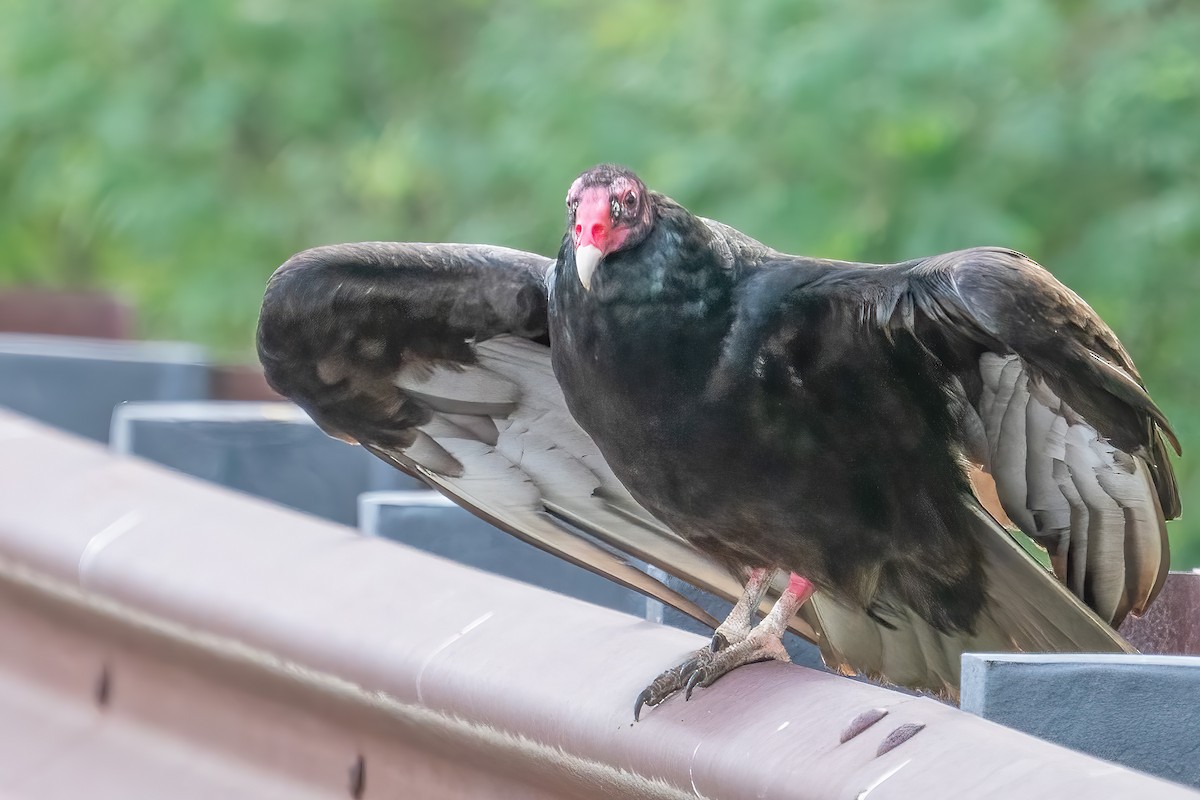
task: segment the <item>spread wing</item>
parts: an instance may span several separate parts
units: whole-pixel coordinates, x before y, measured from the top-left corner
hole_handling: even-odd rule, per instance
[[[271,385],[303,407],[328,434],[362,445],[400,469],[428,481],[461,504],[519,538],[714,625],[716,621],[689,600],[629,563],[620,552],[640,559],[727,600],[740,595],[740,583],[661,525],[617,481],[592,441],[572,419],[551,369],[546,331],[546,271],[553,262],[540,256],[497,247],[468,245],[367,243],[316,248],[296,255],[276,271],[266,290],[258,334],[259,353]],[[819,593],[790,625],[797,633],[819,643],[829,666],[905,684],[954,690],[962,649],[1119,650],[1127,646],[1000,532],[988,541],[988,560],[1006,580],[992,581],[996,611],[970,643],[944,636],[914,617],[905,624],[882,626],[862,611]],[[978,381],[965,366],[960,378],[979,418],[981,459],[1007,488],[1004,459],[988,450],[987,421],[1014,401],[983,394],[991,358],[1018,358],[1029,376],[1051,381],[1033,356],[1002,345],[952,291],[956,266],[930,263],[877,311],[886,324],[911,327],[948,358],[971,352]],[[1168,465],[1149,437],[1146,452],[1126,443],[1131,457],[1145,459],[1154,484],[1178,505]],[[1077,396],[1054,381],[1059,413]],[[1014,435],[1006,426],[995,433],[996,448]],[[1083,528],[1093,539],[1103,526]],[[981,524],[999,528],[983,513]]]
[[[1165,418],[1149,396],[1132,361],[1112,331],[1085,302],[1027,257],[1006,249],[980,248],[933,257],[913,266],[894,307],[879,308],[887,323],[911,329],[957,374],[967,403],[963,417],[970,435],[970,457],[992,475],[1004,511],[1020,529],[1048,550],[1056,576],[1103,619],[1117,627],[1129,611],[1139,615],[1159,592],[1170,566],[1165,521],[1180,514],[1180,498],[1164,440],[1179,452],[1179,443]]]
[[[981,376],[965,386],[991,358],[1023,358],[1009,348],[979,341],[970,318],[947,318],[940,261],[879,266],[771,254],[761,264],[745,264],[737,314],[708,388],[714,397],[739,396],[758,386],[806,421],[806,458],[817,474],[811,485],[793,488],[813,495],[814,517],[796,523],[810,526],[814,556],[810,578],[831,591],[819,591],[801,612],[822,635],[819,643],[827,665],[913,687],[956,693],[962,652],[1128,652],[1132,650],[1111,626],[1109,612],[1095,613],[1025,551],[984,509],[967,487],[960,432],[974,419],[973,451],[989,445],[976,403],[983,403]],[[782,435],[768,423],[759,424],[763,437]],[[1026,309],[1021,313],[1047,316],[1042,310]],[[957,613],[966,624],[945,621]],[[998,484],[1007,477],[995,469]]]
[[[716,621],[693,602],[632,565],[614,548],[724,597],[737,598],[739,584],[652,518],[615,478],[594,445],[570,415],[551,368],[547,343],[545,274],[552,261],[533,254],[491,246],[434,244],[363,243],[316,248],[296,255],[277,270],[267,286],[259,326],[257,347],[269,381],[278,392],[294,400],[330,435],[359,444],[400,469],[422,479],[510,534],[667,604],[715,628]],[[813,632],[797,622],[801,633],[813,638]]]

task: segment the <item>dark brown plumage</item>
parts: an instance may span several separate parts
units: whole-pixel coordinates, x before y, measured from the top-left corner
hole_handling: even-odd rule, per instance
[[[372,244],[320,248],[295,256],[273,276],[264,303],[258,346],[272,386],[298,402],[331,434],[361,442],[402,469],[420,475],[512,532],[704,618],[702,611],[558,523],[562,519],[619,548],[731,599],[750,575],[747,609],[759,606],[757,575],[781,569],[811,579],[818,592],[794,619],[786,602],[772,617],[819,641],[829,665],[920,687],[953,691],[962,649],[1119,650],[1127,647],[1109,626],[1154,599],[1168,565],[1164,520],[1179,513],[1178,495],[1162,438],[1178,445],[1117,338],[1083,301],[1019,252],[986,247],[891,265],[857,264],[783,255],[721,224],[697,218],[623,169],[607,166],[582,175],[568,194],[569,227],[556,263],[528,254],[484,246]],[[693,679],[705,684],[746,656],[779,657],[762,625],[751,632],[742,620],[721,625],[727,651],[661,685],[651,704]],[[1056,574],[1099,618],[1038,566],[980,506],[965,475],[968,460],[993,474],[1006,514],[1050,551]]]

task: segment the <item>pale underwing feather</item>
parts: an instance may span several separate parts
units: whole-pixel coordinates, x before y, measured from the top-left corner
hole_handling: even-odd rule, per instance
[[[1065,458],[1065,436],[1068,424],[1064,418],[1056,414],[1032,393],[1026,411],[1026,434],[1030,455],[1026,464],[1027,506],[1035,515],[1037,535],[1056,538],[1070,529],[1070,508],[1058,487],[1053,475],[1053,462]]]
[[[1084,596],[1087,559],[1089,544],[1089,511],[1072,479],[1068,465],[1065,460],[1055,460],[1053,467],[1053,473],[1056,483],[1070,506],[1070,527],[1071,531],[1066,572],[1066,585],[1078,596]]]
[[[411,459],[426,466],[427,468],[449,476],[461,476],[464,471],[463,465],[436,440],[426,432],[417,429],[413,443],[405,449]]]
[[[996,481],[997,494],[1006,513],[1024,532],[1049,549],[1054,572],[1080,597],[1085,597],[1106,620],[1119,621],[1129,610],[1142,611],[1161,579],[1166,557],[1165,524],[1145,457],[1122,452],[1040,381],[1032,378],[1019,356],[983,353],[979,367],[983,387],[976,406],[988,436],[988,464],[983,465]],[[1015,468],[1022,459],[1020,475]]]
[[[565,528],[545,511],[538,488],[520,468],[485,444],[461,441],[448,445],[468,467],[462,477],[452,477],[428,469],[409,459],[405,453],[388,453],[372,448],[380,456],[419,476],[481,517],[523,540],[568,561],[673,607],[705,624],[716,627],[717,621],[693,602],[613,553]]]
[[[479,415],[445,413],[440,415],[446,420],[462,429],[471,437],[492,445],[496,444],[499,433],[495,421],[490,417]]]
[[[456,366],[415,364],[403,368],[396,373],[393,382],[398,388],[437,411],[468,415],[504,415],[511,411],[519,395],[519,389],[509,380],[484,367],[476,365],[461,368]]]
[[[1030,398],[1027,388],[1028,377],[1014,360],[1006,364],[1001,376],[1001,382],[991,416],[985,423],[991,445],[991,470],[1001,502],[1009,516],[1023,529],[1036,528],[1031,511],[1027,506],[1026,464],[1029,458],[1025,410]]]
[[[1124,527],[1124,516],[1116,502],[1105,492],[1098,482],[1097,473],[1106,466],[1092,445],[1096,438],[1083,425],[1076,425],[1068,429],[1066,463],[1073,483],[1088,511],[1088,551],[1086,561],[1087,577],[1084,584],[1090,589],[1090,599],[1098,614],[1105,618],[1113,618],[1122,602],[1125,589],[1124,550],[1122,546]]]

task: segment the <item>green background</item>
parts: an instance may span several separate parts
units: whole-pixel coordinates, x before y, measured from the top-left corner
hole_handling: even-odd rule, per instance
[[[200,340],[228,360],[251,359],[251,336],[264,280],[290,253],[318,243],[366,239],[487,241],[553,254],[561,233],[564,191],[576,173],[598,161],[620,161],[697,212],[725,221],[783,250],[844,259],[892,261],[978,244],[1003,244],[1029,253],[1085,297],[1122,337],[1186,446],[1200,446],[1200,346],[1200,4],[1143,0],[1011,0],[988,4],[890,0],[700,4],[648,0],[407,3],[385,0],[298,4],[274,0],[123,2],[3,0],[0,9],[0,283],[110,287],[136,302],[144,336]],[[1176,567],[1200,565],[1200,524],[1187,518],[1171,525]],[[1179,461],[1186,512],[1200,495],[1200,469]]]

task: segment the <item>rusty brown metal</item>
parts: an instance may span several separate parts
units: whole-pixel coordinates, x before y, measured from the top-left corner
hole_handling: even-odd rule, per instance
[[[72,291],[24,288],[0,290],[0,331],[19,333],[44,334],[111,339],[129,339],[134,336],[136,327],[133,309],[128,303],[110,294],[102,292]]]
[[[1164,655],[1200,655],[1200,571],[1186,572],[1173,572],[1169,574],[1158,597],[1142,617],[1128,617],[1119,630],[1140,652]]]
[[[13,416],[0,413],[0,642],[0,797],[110,797],[483,798],[922,798],[1197,797],[1197,793],[1016,733],[937,702],[785,664],[758,664],[738,670],[687,702],[675,697],[632,724],[632,700],[650,677],[704,642],[700,637],[472,570],[122,457]]]
[[[267,384],[261,367],[256,365],[215,365],[210,368],[211,384],[211,398],[215,400],[256,401],[280,401],[284,399]]]

